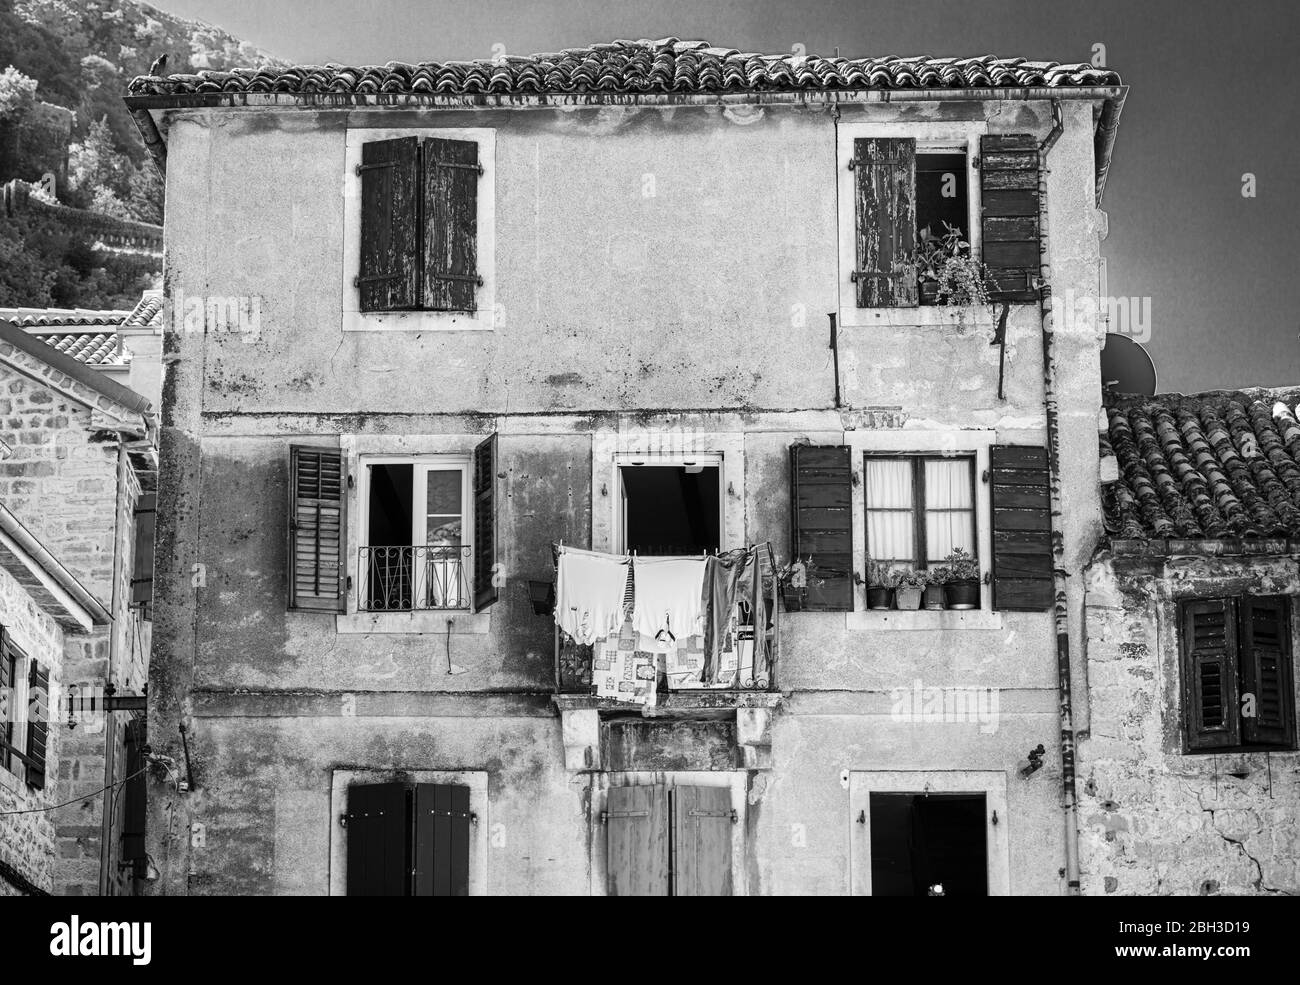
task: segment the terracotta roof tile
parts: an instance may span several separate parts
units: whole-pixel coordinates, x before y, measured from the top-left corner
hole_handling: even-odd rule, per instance
[[[228,92],[339,93],[537,94],[606,93],[626,94],[773,91],[837,89],[933,89],[1109,86],[1121,84],[1118,74],[1086,64],[1064,64],[987,56],[968,58],[901,57],[859,58],[756,54],[671,38],[659,40],[618,41],[550,53],[485,60],[410,63],[390,62],[383,66],[308,65],[133,78],[128,91],[133,95],[167,95]]]
[[[1116,456],[1120,480],[1106,485],[1104,497],[1106,527],[1112,537],[1124,539],[1208,539],[1278,537],[1300,538],[1300,425],[1296,416],[1300,389],[1259,390],[1112,398],[1107,402],[1108,432],[1101,436],[1101,454]]]
[[[122,366],[129,365],[130,357],[119,344],[119,336],[115,333],[83,333],[51,334],[35,333],[35,337],[47,343],[57,350],[75,358],[88,365],[107,366]]]

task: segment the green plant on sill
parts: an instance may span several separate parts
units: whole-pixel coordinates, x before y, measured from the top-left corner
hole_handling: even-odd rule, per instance
[[[907,568],[896,572],[896,588],[924,588],[929,582],[928,573]]]
[[[983,263],[971,255],[970,243],[964,239],[961,230],[944,221],[944,233],[935,235],[928,226],[920,231],[920,242],[913,255],[919,286],[931,281],[937,285],[936,301],[942,306],[968,306],[991,305],[987,269]]]
[[[959,581],[979,578],[979,570],[977,561],[961,548],[956,548],[944,559],[947,576],[946,581]]]
[[[890,564],[880,561],[869,561],[867,567],[867,584],[869,588],[880,588],[891,589],[898,587],[899,574]]]
[[[950,573],[948,568],[943,566],[936,566],[927,569],[924,573],[927,586],[943,586],[950,578]]]

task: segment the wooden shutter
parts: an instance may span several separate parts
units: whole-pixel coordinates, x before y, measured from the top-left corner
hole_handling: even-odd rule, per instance
[[[918,288],[913,256],[916,234],[916,157],[915,140],[911,138],[859,138],[854,141],[856,239],[854,280],[857,307],[915,306],[918,302]]]
[[[1235,747],[1240,744],[1237,660],[1236,610],[1232,600],[1206,600],[1184,603],[1182,607],[1182,631],[1184,716],[1189,750]]]
[[[670,891],[669,826],[667,791],[663,786],[623,786],[609,788],[607,795],[606,827],[608,896],[668,896]]]
[[[45,788],[49,711],[49,671],[32,658],[29,664],[28,693],[28,729],[26,755],[27,759],[26,781],[29,786],[39,790]]]
[[[1041,447],[994,445],[990,451],[993,558],[992,567],[994,608],[1012,611],[1040,611],[1053,607],[1055,600],[1051,527],[1050,481],[1047,450]]]
[[[1033,136],[1026,133],[982,136],[980,159],[983,261],[989,273],[991,300],[1008,302],[1038,301],[1039,293],[1034,285],[1041,272],[1042,257],[1040,252],[1038,146]]]
[[[733,827],[730,788],[678,786],[672,792],[674,832],[673,850],[674,896],[732,896],[731,839]]]
[[[1241,695],[1255,695],[1255,716],[1242,716],[1242,739],[1245,744],[1291,747],[1294,742],[1294,697],[1292,659],[1287,622],[1289,611],[1286,598],[1281,596],[1245,597],[1240,600],[1240,653],[1239,666]]]
[[[147,786],[146,763],[141,748],[144,743],[143,729],[135,722],[127,727],[125,748],[126,754],[126,768],[123,787],[123,818],[121,836],[121,857],[123,862],[130,862],[134,876],[141,877],[145,874],[146,854],[145,840],[146,830]]]
[[[346,836],[347,857],[346,890],[348,896],[410,896],[409,856],[410,844],[408,817],[408,787],[397,783],[352,785],[348,789],[348,802]]]
[[[16,681],[14,677],[16,668],[8,640],[8,632],[0,626],[0,768],[10,769],[12,761],[11,747],[14,741],[14,720],[18,717],[15,702]]]
[[[482,175],[477,142],[426,137],[424,144],[423,206],[424,288],[425,307],[432,310],[474,311],[477,287],[481,284],[477,263],[477,212],[478,184]]]
[[[131,588],[131,602],[148,604],[152,599],[156,507],[157,493],[143,493],[134,508],[133,569]]]
[[[847,446],[821,446],[795,445],[791,448],[792,489],[792,557],[808,565],[805,609],[828,611],[850,611],[853,607],[852,576],[852,474],[850,450]]]
[[[360,263],[356,286],[359,290],[360,310],[364,312],[419,308],[421,298],[420,227],[420,141],[415,136],[389,140],[371,141],[362,145],[362,162],[357,168],[361,184]]]
[[[495,576],[497,561],[497,511],[495,494],[497,473],[497,434],[493,433],[476,447],[474,454],[474,531],[473,558],[474,608],[477,613],[497,601],[499,594]]]
[[[414,791],[414,896],[469,896],[470,792],[468,786],[443,784],[416,784]]]
[[[346,479],[343,455],[339,449],[292,445],[291,449],[289,522],[290,540],[288,563],[289,575],[289,608],[341,612],[346,610],[345,532],[346,528]]]

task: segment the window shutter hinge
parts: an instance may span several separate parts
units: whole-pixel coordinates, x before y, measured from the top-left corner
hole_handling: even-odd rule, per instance
[[[351,575],[346,575],[346,590],[350,592],[353,586],[353,579]]]
[[[856,158],[851,158],[848,164],[848,170],[852,171],[856,171]]]
[[[971,165],[973,169],[978,170],[981,168],[981,158],[977,155],[971,159]]]
[[[990,477],[990,473],[987,469],[982,471],[981,478],[982,482],[986,484],[989,482]]]
[[[983,583],[987,585],[992,583],[992,571],[985,571],[983,578]]]
[[[350,472],[347,478],[347,487],[350,489],[354,488],[354,477]]]

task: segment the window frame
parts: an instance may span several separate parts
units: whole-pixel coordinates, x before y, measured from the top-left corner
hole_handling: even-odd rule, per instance
[[[1295,638],[1291,628],[1297,606],[1292,595],[1238,591],[1214,596],[1189,596],[1176,599],[1173,612],[1179,674],[1178,701],[1180,753],[1187,756],[1280,752],[1294,752],[1300,749],[1300,725],[1297,721]],[[1277,597],[1284,600],[1281,624],[1284,635],[1284,658],[1287,662],[1286,676],[1291,688],[1282,696],[1287,705],[1283,717],[1290,725],[1290,734],[1284,744],[1265,744],[1244,741],[1244,721],[1241,704],[1243,642],[1245,638],[1243,601],[1253,597]],[[1188,607],[1199,603],[1228,603],[1226,609],[1231,615],[1233,645],[1228,664],[1233,676],[1234,712],[1238,740],[1236,744],[1216,747],[1194,747],[1192,730],[1193,718],[1191,703],[1196,697],[1193,652],[1185,631],[1188,624]]]
[[[345,136],[343,191],[342,331],[493,331],[496,323],[495,206],[495,174],[496,132],[494,128],[472,127],[422,127],[390,128],[348,127]],[[432,137],[475,142],[478,146],[479,162],[484,169],[478,184],[476,244],[477,266],[483,281],[476,294],[476,309],[472,311],[418,309],[403,311],[361,312],[359,293],[353,282],[360,272],[361,228],[361,178],[356,172],[365,143],[405,137]]]
[[[614,512],[613,524],[614,554],[626,554],[626,513],[623,505],[626,498],[623,476],[624,468],[649,467],[682,468],[691,465],[701,465],[705,468],[716,468],[718,473],[718,512],[719,548],[724,551],[729,549],[726,527],[726,476],[724,454],[720,452],[703,452],[694,454],[649,454],[639,455],[634,453],[618,454],[614,456],[614,471],[615,487],[612,493]]]
[[[900,452],[867,450],[863,454],[863,476],[862,489],[864,522],[863,535],[864,561],[880,560],[894,564],[907,563],[916,571],[927,571],[931,564],[942,565],[942,559],[930,562],[926,546],[926,520],[928,512],[962,512],[970,514],[971,526],[972,555],[978,564],[981,557],[979,550],[980,533],[977,458],[975,452]],[[874,558],[871,553],[869,534],[869,519],[872,512],[905,512],[903,508],[872,508],[866,500],[868,485],[866,478],[867,461],[873,460],[906,461],[911,465],[913,499],[910,511],[913,519],[913,556],[912,560]],[[931,510],[925,502],[925,463],[931,461],[948,461],[961,460],[969,464],[972,506],[967,510]]]
[[[25,711],[28,704],[27,685],[28,670],[25,656],[20,649],[11,643],[8,631],[0,627],[0,659],[10,664],[10,677],[8,710],[9,716],[0,727],[0,768],[20,778],[25,778],[26,727],[21,727],[26,724],[27,717]],[[19,714],[19,708],[24,709],[23,714]]]
[[[357,457],[357,544],[351,551],[350,563],[355,561],[357,577],[355,582],[356,612],[365,615],[386,614],[383,610],[371,610],[363,607],[363,581],[360,568],[361,548],[368,547],[371,467],[375,465],[411,465],[413,470],[412,507],[412,538],[414,538],[417,519],[426,526],[425,538],[427,542],[427,472],[432,471],[461,471],[462,562],[466,601],[464,606],[442,609],[419,609],[411,611],[441,613],[473,613],[473,575],[476,546],[474,542],[473,454],[441,453],[422,455],[408,455],[362,454]],[[405,615],[406,610],[392,610]]]
[[[931,123],[840,122],[836,138],[837,196],[839,265],[838,324],[843,327],[862,327],[876,325],[950,325],[963,314],[967,323],[992,324],[992,315],[985,306],[950,306],[919,305],[911,307],[859,308],[856,302],[856,286],[849,276],[857,265],[856,248],[857,217],[856,208],[856,173],[848,167],[854,158],[854,140],[868,138],[913,138],[916,142],[916,153],[964,152],[966,156],[968,224],[972,255],[982,257],[980,171],[973,166],[980,153],[980,138],[990,132],[986,120]]]

